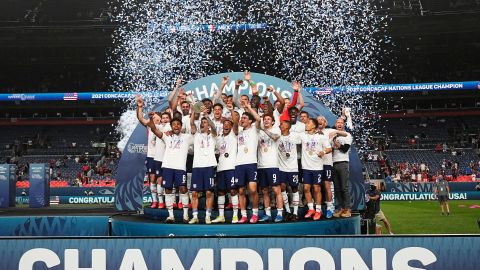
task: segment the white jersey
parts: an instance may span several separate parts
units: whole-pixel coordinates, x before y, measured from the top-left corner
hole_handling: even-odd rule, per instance
[[[287,136],[281,135],[277,141],[278,149],[278,159],[279,167],[280,171],[287,172],[298,172],[297,149],[297,145],[302,143],[301,134],[293,132]]]
[[[217,135],[219,135],[223,133],[223,122],[221,120],[217,121],[216,122],[215,118],[213,118],[210,120],[214,123]]]
[[[154,160],[162,162],[164,157],[165,149],[165,144],[163,140],[157,137],[156,136],[155,149],[155,153]],[[171,130],[171,128],[170,124],[167,123],[165,124],[156,125],[157,129],[161,132],[166,132]]]
[[[280,125],[280,118],[281,114],[279,113],[277,109],[274,109],[273,113],[274,119],[275,121],[273,126],[275,127],[279,127]]]
[[[257,168],[278,168],[278,152],[277,143],[271,138],[261,129],[258,136],[258,163]],[[273,127],[267,130],[274,134],[279,135],[281,134],[279,127]]]
[[[331,153],[325,154],[323,157],[323,163],[324,165],[328,165],[332,166],[333,165],[333,161],[332,152]],[[335,132],[335,130],[330,128],[324,128],[322,131],[325,136],[327,137],[330,144],[331,145],[333,146],[333,138],[330,138],[330,134],[333,132]]]
[[[210,133],[205,133],[197,132],[194,136],[194,151],[193,168],[198,168],[213,167],[217,165],[215,154],[215,147],[216,141],[214,136]]]
[[[226,136],[223,135],[217,136],[217,147],[219,154],[219,159],[218,163],[217,172],[222,171],[231,170],[235,169],[236,158],[237,154],[237,137],[233,131],[233,130]]]
[[[305,132],[305,124],[299,121],[295,121],[297,122],[293,125],[291,125],[290,132],[295,132],[300,134],[304,134]],[[297,145],[297,150],[298,154],[297,158],[300,159],[301,159],[302,153],[302,148],[300,144],[298,147]],[[303,167],[303,164],[302,165]]]
[[[181,133],[178,135],[173,134],[170,136],[161,136],[166,145],[165,154],[164,159],[162,164],[162,168],[167,168],[179,170],[186,170],[186,162],[189,146],[193,144],[193,137],[191,134]]]
[[[257,164],[257,157],[258,135],[258,130],[254,124],[251,127],[245,130],[243,128],[239,133],[237,139],[238,148],[236,160],[236,165],[251,164]]]
[[[318,153],[326,149],[331,147],[326,136],[315,133],[311,134],[305,133],[301,135],[302,141],[302,155],[301,159],[302,163],[302,169],[311,170],[323,170],[323,162],[322,158],[318,156]]]
[[[229,109],[225,107],[224,107],[222,112],[222,116],[227,118],[231,118],[232,116],[232,115]]]
[[[334,149],[333,156],[333,162],[349,161],[349,159],[350,147],[346,153],[344,153],[340,150]],[[339,142],[341,146],[342,145],[348,144],[351,145],[353,140],[353,139],[350,133],[347,133],[349,134],[345,137],[338,136],[335,140]]]
[[[152,158],[154,158],[155,154],[156,149],[155,151],[156,136],[148,126],[147,129],[147,157]]]

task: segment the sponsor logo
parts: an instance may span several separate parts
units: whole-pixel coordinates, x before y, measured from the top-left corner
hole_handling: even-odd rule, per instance
[[[127,146],[127,150],[129,153],[136,154],[134,153],[141,154],[146,154],[147,152],[147,146],[144,144],[139,144],[129,143]]]

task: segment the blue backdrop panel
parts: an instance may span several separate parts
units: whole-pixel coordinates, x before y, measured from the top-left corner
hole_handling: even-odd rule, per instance
[[[109,236],[109,217],[107,216],[12,216],[8,217],[0,217],[0,235],[5,236]]]
[[[16,238],[0,239],[0,259],[2,263],[2,269],[46,269],[44,261],[48,258],[52,262],[49,269],[54,270],[67,269],[65,265],[71,265],[73,261],[79,261],[77,268],[92,268],[92,256],[96,261],[104,261],[105,269],[120,269],[120,266],[135,257],[137,263],[135,269],[165,269],[176,262],[182,265],[173,269],[191,269],[192,264],[202,262],[196,269],[227,270],[221,267],[222,263],[231,262],[243,255],[245,259],[251,259],[250,269],[276,269],[280,270],[317,269],[414,269],[407,266],[423,269],[449,270],[454,269],[471,270],[478,269],[477,257],[480,252],[480,236],[475,236],[429,236],[407,237],[306,237],[296,236],[240,238],[221,237],[201,238],[104,238],[38,239]],[[228,270],[247,269],[246,263],[238,263]],[[78,251],[78,255],[67,256],[67,249]],[[211,263],[213,267],[205,267],[205,263]],[[201,250],[204,256],[196,257]],[[132,264],[124,269],[133,269]],[[98,254],[92,255],[94,248]],[[272,251],[275,255],[268,256]],[[137,255],[132,257],[132,251]],[[377,266],[373,267],[373,260]]]
[[[50,190],[49,167],[45,165],[47,164],[31,163],[29,169],[30,192],[29,195],[29,208],[37,208],[42,207],[49,206],[50,202]]]
[[[15,184],[16,180],[15,171],[15,165],[9,164],[0,164],[0,208],[6,208],[15,206]]]
[[[386,187],[385,191],[388,192],[433,192],[433,187],[434,183],[428,182],[430,183],[386,183]],[[449,185],[451,192],[475,191],[475,186],[479,183],[475,182],[450,182]]]
[[[170,224],[147,222],[144,223],[128,221],[114,218],[112,221],[112,235],[117,236],[235,236],[256,235],[263,236],[286,235],[351,235],[360,234],[360,216],[344,219],[337,219],[325,221],[312,221],[289,223],[271,224],[220,224],[210,225],[200,224],[196,225],[184,224]]]
[[[144,127],[139,124],[132,134],[122,154],[122,157],[119,163],[116,179],[115,205],[117,210],[140,210],[142,207],[142,193],[145,170],[144,162],[146,154],[146,131]],[[243,72],[232,72],[219,74],[206,77],[190,82],[184,86],[186,89],[191,90],[198,100],[212,97],[215,91],[219,87],[223,77],[230,76],[230,83],[225,87],[224,92],[228,95],[233,93],[235,80],[239,78],[243,78]],[[353,146],[350,156],[350,178],[353,209],[363,209],[365,205],[364,200],[365,190],[363,184],[363,177],[361,171],[361,164],[356,151]],[[292,96],[291,87],[291,83],[281,79],[272,76],[256,73],[252,73],[252,80],[256,82],[258,87],[259,95],[269,94],[273,98],[272,94],[267,92],[266,87],[271,85],[284,96]],[[303,90],[302,94],[304,98],[305,106],[303,109],[313,115],[324,115],[331,125],[335,122],[336,116],[325,106],[313,97],[311,93]],[[242,94],[246,94],[251,96],[251,90],[246,81],[240,88]],[[157,111],[163,109],[167,106],[167,100],[163,99],[152,109]]]

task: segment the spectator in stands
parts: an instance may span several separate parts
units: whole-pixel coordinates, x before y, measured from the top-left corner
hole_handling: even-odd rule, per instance
[[[442,151],[442,145],[439,143],[438,142],[435,146],[435,152],[437,153],[441,153]]]
[[[438,173],[436,182],[434,186],[434,197],[437,197],[441,207],[442,215],[445,215],[444,206],[445,204],[447,212],[446,214],[447,216],[450,214],[448,202],[448,199],[450,191],[448,184],[448,183],[445,179],[443,174],[439,174]]]
[[[368,203],[370,203],[373,205],[375,212],[375,217],[377,224],[381,221],[383,222],[385,227],[388,231],[390,235],[393,235],[392,229],[390,224],[388,220],[382,211],[381,212],[380,203],[381,197],[380,192],[377,188],[377,186],[373,184],[370,185],[370,189],[371,190],[367,191],[368,198]]]

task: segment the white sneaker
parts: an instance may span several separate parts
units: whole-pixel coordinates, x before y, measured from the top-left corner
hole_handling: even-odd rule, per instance
[[[189,224],[198,224],[199,223],[199,219],[197,217],[193,217],[189,222]]]
[[[225,223],[226,221],[224,216],[216,216],[218,217],[213,220],[212,219],[212,223],[216,224],[217,223]]]
[[[205,224],[211,224],[212,223],[211,218],[210,216],[206,216],[205,220]]]

